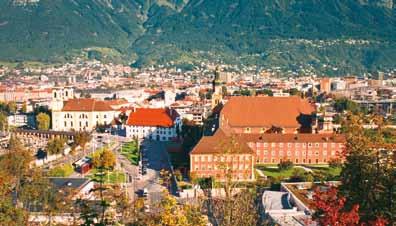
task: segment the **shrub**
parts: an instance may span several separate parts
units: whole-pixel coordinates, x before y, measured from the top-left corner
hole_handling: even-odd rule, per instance
[[[279,170],[282,171],[291,169],[294,165],[292,161],[288,160],[284,160],[286,161],[281,161],[278,165]]]
[[[337,168],[342,166],[342,163],[340,159],[332,159],[327,163],[329,163],[329,167],[333,168]]]

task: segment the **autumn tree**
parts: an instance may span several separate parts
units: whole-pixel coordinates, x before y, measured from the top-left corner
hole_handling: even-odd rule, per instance
[[[357,225],[360,219],[358,211],[359,211],[359,205],[353,205],[351,209],[347,210],[345,206],[346,198],[338,195],[337,188],[332,187],[327,191],[320,191],[318,188],[315,192],[313,199],[314,208],[315,210],[314,219],[318,220],[319,224],[324,226],[331,225],[347,226],[352,225]]]
[[[86,145],[91,141],[92,137],[90,133],[85,131],[81,132],[77,132],[74,139],[76,145],[80,146],[83,150],[85,152]]]
[[[36,116],[37,128],[40,130],[48,130],[50,127],[50,116],[48,114],[44,113],[40,113]]]
[[[47,153],[52,155],[57,154],[62,154],[63,151],[65,147],[65,143],[66,143],[65,139],[56,137],[48,141],[46,148]]]
[[[116,157],[114,153],[111,150],[107,149],[102,150],[104,151],[99,151],[95,153],[94,153],[93,157],[93,161],[92,161],[95,168],[103,168],[107,170],[112,170],[114,167],[116,163]]]
[[[384,139],[382,127],[383,127],[383,120],[378,116],[374,116],[369,118],[358,115],[348,115],[347,119],[344,123],[344,128],[347,140],[345,152],[345,163],[341,173],[342,186],[339,188],[343,196],[348,197],[347,205],[350,207],[359,203],[360,214],[363,222],[367,222],[371,220],[375,220],[377,216],[381,216],[391,221],[396,221],[396,185],[394,182],[396,179],[396,165],[393,156],[395,145],[391,143],[387,143]],[[370,121],[375,123],[379,127],[369,133],[361,125],[366,121]]]
[[[8,112],[11,114],[15,114],[17,110],[17,106],[15,102],[11,101],[13,102],[8,102],[7,105]]]
[[[7,116],[4,112],[0,112],[0,127],[1,131],[6,131],[8,127],[8,121]]]

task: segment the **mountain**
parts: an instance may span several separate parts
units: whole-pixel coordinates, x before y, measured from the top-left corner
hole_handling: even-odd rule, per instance
[[[173,61],[178,64],[194,64],[206,59],[239,64],[255,64],[267,67],[279,66],[285,69],[297,69],[302,65],[327,73],[360,72],[381,69],[396,68],[396,19],[396,8],[392,0],[236,0],[4,0],[0,0],[0,60],[42,60],[46,61],[63,60],[76,56],[85,56],[106,60],[120,60],[140,66]]]

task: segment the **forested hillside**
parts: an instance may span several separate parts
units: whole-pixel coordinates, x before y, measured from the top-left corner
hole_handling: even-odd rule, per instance
[[[0,0],[0,60],[40,60],[44,61],[63,60],[80,55],[86,57],[128,62],[139,66],[173,61],[180,64],[189,64],[203,60],[221,60],[227,63],[255,64],[269,67],[276,66],[293,69],[302,65],[315,68],[323,72],[339,69],[339,73],[350,71],[359,72],[363,71],[396,67],[396,26],[395,7],[392,0],[251,0],[60,0],[18,0]]]

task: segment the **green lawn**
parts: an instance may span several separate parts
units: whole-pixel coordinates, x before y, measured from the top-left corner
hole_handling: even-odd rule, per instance
[[[126,176],[123,172],[114,170],[115,171],[106,172],[105,175],[104,180],[105,178],[105,183],[109,184],[113,184],[124,183],[126,178]],[[87,177],[91,179],[95,179],[97,180],[99,176],[95,174],[99,173],[98,172],[97,169],[92,169]]]
[[[293,171],[293,168],[286,170],[280,170],[276,167],[262,166],[257,166],[256,168],[260,170],[264,173],[265,176],[274,177],[272,178],[282,177],[287,178],[291,176]]]
[[[130,160],[133,165],[138,165],[139,157],[138,148],[136,142],[132,141],[133,142],[130,142],[123,144],[121,150],[120,149],[121,154],[127,158],[129,160]]]
[[[331,168],[333,167],[314,166],[308,166],[306,167],[311,169],[316,173],[320,173],[324,175],[329,175],[331,178],[328,179],[337,179],[339,177],[342,170],[342,168],[340,167]]]
[[[319,173],[327,176],[329,180],[337,180],[341,172],[341,167],[332,168],[327,166],[328,165],[303,165],[307,168],[308,168],[312,169],[314,173]],[[295,167],[291,168],[292,169],[280,171],[276,166],[268,165],[259,165],[255,167],[264,173],[264,175],[271,177],[276,178],[280,177],[287,178],[291,176]]]

